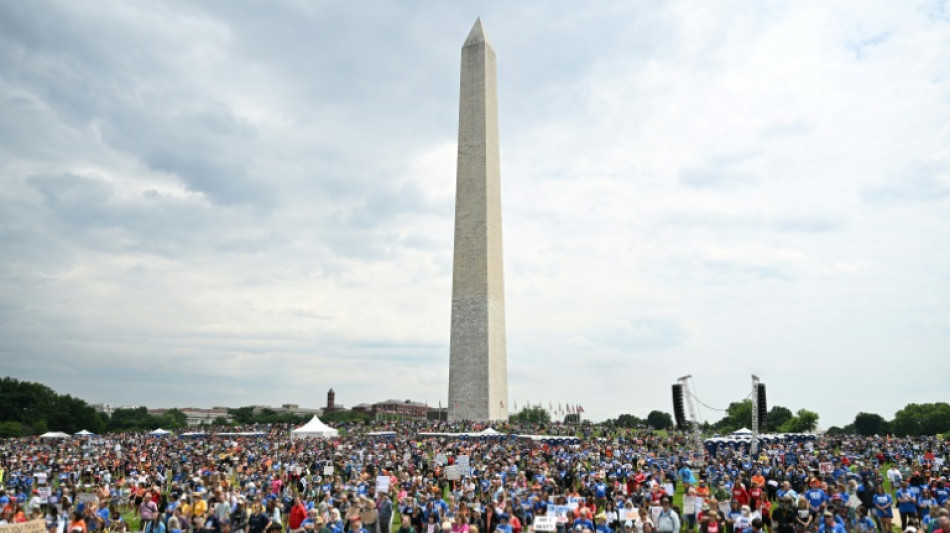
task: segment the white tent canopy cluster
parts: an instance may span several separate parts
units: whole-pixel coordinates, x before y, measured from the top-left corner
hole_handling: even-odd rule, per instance
[[[302,426],[291,431],[291,438],[334,438],[339,436],[339,431],[329,426],[320,420],[315,414],[312,419]]]

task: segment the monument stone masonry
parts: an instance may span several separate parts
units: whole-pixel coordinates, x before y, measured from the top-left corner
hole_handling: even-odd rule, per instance
[[[508,420],[506,342],[498,121],[497,112],[496,57],[479,18],[462,46],[459,118],[450,353],[448,418],[456,420]]]

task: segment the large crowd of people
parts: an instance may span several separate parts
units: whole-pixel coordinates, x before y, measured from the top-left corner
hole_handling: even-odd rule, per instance
[[[595,533],[856,533],[950,533],[950,445],[939,439],[843,436],[765,442],[751,455],[747,447],[694,451],[688,435],[564,426],[495,426],[502,434],[491,437],[427,436],[423,433],[477,432],[484,426],[430,422],[376,422],[349,426],[337,438],[292,439],[287,425],[228,429],[228,435],[161,436],[121,434],[50,441],[30,438],[0,440],[0,526],[44,518],[50,533],[123,533],[132,530],[154,533],[524,533],[532,531]],[[517,434],[578,435],[580,440],[518,438]]]

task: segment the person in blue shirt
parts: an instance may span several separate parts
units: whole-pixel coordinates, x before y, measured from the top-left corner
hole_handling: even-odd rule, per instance
[[[503,533],[512,533],[512,529],[509,520],[509,515],[506,513],[499,513],[497,517],[498,518],[498,522],[494,530]]]
[[[929,487],[923,487],[921,494],[917,499],[917,512],[922,522],[926,518],[930,511],[930,507],[937,505],[937,500],[931,493]]]
[[[595,516],[595,520],[596,524],[595,529],[596,533],[613,533],[613,531],[606,523],[606,513],[602,512]]]
[[[804,493],[804,496],[808,502],[810,512],[814,515],[819,513],[829,500],[828,495],[818,486],[814,486]]]
[[[841,523],[835,520],[835,514],[828,511],[823,513],[823,518],[822,522],[819,526],[818,533],[847,533],[845,526]]]
[[[943,506],[950,496],[950,489],[948,489],[943,481],[939,481],[934,491],[934,495],[937,499],[938,505]]]
[[[589,520],[585,518],[583,514],[581,514],[574,520],[572,526],[576,530],[580,530],[587,529],[594,530],[594,524]]]
[[[868,514],[867,508],[860,504],[856,511],[856,517],[853,529],[855,533],[877,533],[876,525],[873,519]]]
[[[880,519],[883,531],[887,532],[891,532],[891,523],[893,516],[893,499],[890,495],[885,493],[883,485],[880,484],[876,486],[876,492],[872,500],[875,507],[877,517]]]
[[[905,480],[896,492],[896,496],[898,508],[900,515],[902,524],[907,524],[909,519],[917,516],[917,498]]]

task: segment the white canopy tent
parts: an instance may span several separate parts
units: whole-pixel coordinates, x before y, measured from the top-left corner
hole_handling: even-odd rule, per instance
[[[68,433],[51,431],[40,435],[40,438],[49,439],[56,439],[69,438],[70,436]]]
[[[322,422],[315,414],[312,419],[302,426],[291,431],[291,438],[333,438],[339,435],[339,431]]]
[[[148,435],[161,436],[167,435],[171,433],[170,431],[162,429],[163,428],[159,428],[157,429],[152,431],[148,433]]]
[[[95,435],[95,434],[87,430],[84,429],[74,434],[75,436],[82,437],[90,437]]]
[[[735,431],[730,434],[732,436],[750,436],[752,435],[752,431],[750,429],[746,428],[742,428]]]

